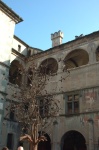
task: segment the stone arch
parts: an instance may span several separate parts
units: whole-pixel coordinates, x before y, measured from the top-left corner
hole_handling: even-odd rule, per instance
[[[96,61],[99,61],[99,45],[96,50]]]
[[[69,130],[71,131],[66,132],[63,136],[61,140],[61,150],[87,150],[86,141],[83,135],[79,132],[74,130]]]
[[[15,61],[12,61],[10,66],[9,73],[9,82],[13,84],[18,84],[16,85],[20,86],[22,81],[22,76],[21,72],[23,68],[23,67],[18,60],[13,60]]]
[[[43,60],[40,65],[41,70],[40,68],[41,73],[47,74],[48,75],[52,75],[56,73],[57,73],[58,68],[58,64],[56,60],[53,58],[48,58],[44,60]]]
[[[75,68],[80,66],[88,64],[89,60],[89,56],[87,52],[87,51],[81,49],[77,49],[72,51],[68,54],[67,55],[64,60],[65,65],[67,69]]]
[[[47,141],[43,141],[39,142],[38,146],[38,150],[51,150],[51,141],[50,137],[47,133],[43,132],[39,132],[39,134],[44,133],[42,134],[46,137]]]

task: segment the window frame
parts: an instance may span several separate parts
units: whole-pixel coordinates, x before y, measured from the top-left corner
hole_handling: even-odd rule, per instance
[[[21,50],[21,46],[22,45],[18,44],[18,51],[20,54]]]
[[[41,117],[43,118],[44,117],[48,114],[49,110],[49,107],[47,106],[47,102],[45,102],[50,100],[46,98],[43,99],[39,99],[39,109],[40,113],[39,111]],[[47,100],[44,100],[45,99]],[[47,109],[47,107],[48,107],[48,108]]]
[[[65,94],[65,111],[66,115],[70,115],[77,114],[80,112],[80,102],[79,104],[80,100],[80,96],[79,92],[75,92],[77,93],[73,93]],[[71,113],[70,113],[68,108],[68,104],[69,104],[73,105],[71,106],[72,108],[71,109]],[[75,105],[74,107],[75,103],[76,102],[78,103],[78,107],[76,108],[79,110],[75,111],[75,109]],[[75,99],[74,97],[77,95],[78,97],[78,98],[76,101]],[[69,101],[68,99],[71,95],[72,99]]]
[[[53,96],[45,97],[47,96],[43,96],[38,98],[39,112],[41,117],[43,118],[48,117],[48,116],[50,109],[49,104],[50,106],[50,101],[52,97]]]

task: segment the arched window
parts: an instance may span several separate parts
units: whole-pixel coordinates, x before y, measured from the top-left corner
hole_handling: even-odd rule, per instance
[[[18,45],[18,52],[21,52],[21,45]]]

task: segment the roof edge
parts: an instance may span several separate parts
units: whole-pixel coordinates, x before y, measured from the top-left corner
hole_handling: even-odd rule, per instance
[[[0,0],[0,7],[3,12],[8,15],[11,19],[15,21],[16,24],[23,21],[23,19],[10,8],[3,2]]]
[[[39,48],[32,47],[25,42],[21,39],[15,35],[14,34],[14,39],[18,40],[20,42],[26,46],[27,47],[33,49],[38,50],[42,52],[43,50]]]
[[[13,36],[14,38],[15,39],[17,40],[27,47],[30,47],[28,44],[21,39],[15,35]]]

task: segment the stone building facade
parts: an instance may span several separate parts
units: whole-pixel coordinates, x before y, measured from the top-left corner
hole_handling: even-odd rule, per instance
[[[48,84],[46,85],[46,89],[56,98],[54,99],[60,100],[60,104],[61,110],[58,117],[54,120],[51,126],[49,131],[47,131],[48,139],[48,143],[41,144],[42,149],[63,150],[99,150],[99,31],[83,36],[83,35],[75,37],[75,39],[66,43],[62,44],[63,33],[60,31],[51,34],[52,48],[45,51],[32,47],[14,35],[14,31],[15,25],[24,20],[13,11],[5,4],[0,0],[0,32],[2,36],[0,39],[0,51],[1,49],[0,58],[0,150],[5,145],[9,147],[9,149],[13,150],[17,149],[17,145],[20,131],[18,123],[14,119],[13,113],[7,117],[7,113],[6,108],[9,104],[12,99],[12,95],[15,90],[18,93],[19,88],[16,86],[25,81],[21,75],[19,80],[12,81],[12,78],[9,77],[9,73],[14,79],[15,77],[16,70],[19,66],[20,68],[27,67],[27,69],[34,60],[38,67],[42,64],[46,64],[49,73],[50,70],[52,73],[49,78]],[[28,63],[26,63],[26,59],[28,59]],[[13,101],[17,101],[14,98]]]

